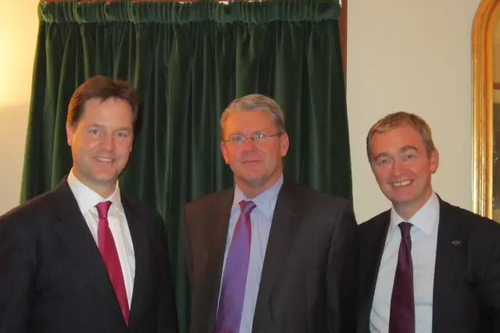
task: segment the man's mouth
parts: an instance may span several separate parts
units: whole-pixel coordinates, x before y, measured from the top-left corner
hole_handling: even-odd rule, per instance
[[[406,181],[397,182],[393,182],[392,181],[391,186],[396,187],[404,187],[409,185],[414,182],[412,181],[414,180],[404,180]]]

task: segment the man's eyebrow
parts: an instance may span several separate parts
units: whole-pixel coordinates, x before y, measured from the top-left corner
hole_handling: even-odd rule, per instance
[[[382,157],[387,157],[388,155],[389,154],[385,152],[381,152],[383,153],[380,153],[372,158],[375,160],[376,160]]]
[[[408,145],[403,147],[399,150],[404,153],[405,152],[409,151],[410,150],[414,150],[418,152],[418,149],[414,146]]]

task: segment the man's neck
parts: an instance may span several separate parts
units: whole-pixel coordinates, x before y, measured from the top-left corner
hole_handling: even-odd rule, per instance
[[[236,180],[235,178],[235,182],[243,194],[249,199],[253,199],[273,186],[279,180],[281,176],[281,172],[274,177],[263,185],[253,187],[252,185],[246,182],[238,182],[237,178]]]
[[[394,209],[400,217],[406,221],[407,221],[413,217],[429,200],[433,193],[433,192],[432,188],[428,193],[426,193],[424,197],[419,200],[415,202],[403,203],[399,204],[393,204]]]

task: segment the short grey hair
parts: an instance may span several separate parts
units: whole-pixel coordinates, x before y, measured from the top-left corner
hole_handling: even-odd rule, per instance
[[[269,97],[261,94],[250,94],[234,100],[228,106],[221,115],[220,123],[222,134],[223,135],[228,116],[233,113],[238,112],[254,110],[260,110],[268,113],[277,129],[280,133],[286,133],[284,112],[276,101]]]

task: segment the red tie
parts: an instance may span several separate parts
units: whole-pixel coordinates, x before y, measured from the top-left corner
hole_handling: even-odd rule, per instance
[[[129,317],[129,308],[122,270],[115,244],[114,239],[108,224],[108,211],[112,203],[109,200],[104,202],[101,202],[96,205],[99,217],[98,234],[98,246],[105,264],[119,304],[124,318],[128,325]]]

